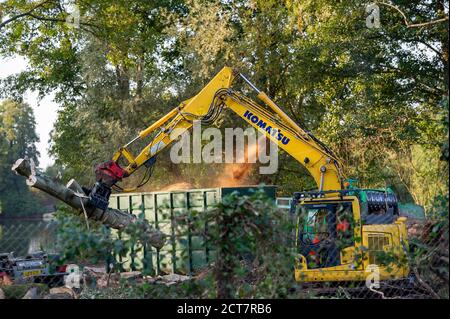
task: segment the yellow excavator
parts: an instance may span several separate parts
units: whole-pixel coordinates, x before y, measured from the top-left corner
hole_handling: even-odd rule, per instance
[[[142,131],[132,140],[117,151],[110,160],[97,166],[95,170],[96,182],[92,189],[84,189],[92,205],[102,209],[106,209],[112,189],[118,187],[117,183],[132,174],[142,166],[147,167],[147,172],[151,171],[158,154],[180,138],[182,134],[191,128],[196,120],[207,125],[214,122],[224,108],[230,109],[255,128],[265,133],[267,137],[302,164],[316,181],[318,190],[294,193],[290,211],[297,221],[296,234],[296,250],[298,254],[295,261],[295,280],[303,282],[338,281],[365,281],[371,273],[381,280],[407,278],[409,271],[406,256],[408,245],[406,225],[406,218],[400,217],[396,195],[389,189],[359,189],[354,187],[346,179],[342,171],[342,166],[336,155],[323,143],[310,132],[300,127],[273,101],[242,74],[229,67],[224,67],[197,95],[183,102],[157,121]],[[247,85],[266,106],[259,104],[233,87],[238,80]],[[146,138],[150,140],[136,157],[130,150],[130,145]],[[150,177],[148,173],[143,182]]]

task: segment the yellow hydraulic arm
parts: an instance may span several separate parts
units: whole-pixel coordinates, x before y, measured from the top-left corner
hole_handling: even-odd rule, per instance
[[[223,107],[229,108],[254,127],[262,131],[274,142],[306,167],[316,182],[320,190],[339,190],[344,188],[344,177],[338,160],[328,148],[310,133],[302,129],[277,106],[264,92],[260,91],[242,75],[228,67],[224,67],[196,96],[182,103],[160,119],[139,133],[137,137],[121,148],[114,155],[111,161],[116,162],[121,158],[126,159],[125,175],[129,176],[148,161],[179,138],[179,136],[192,127],[194,120],[200,120],[207,123],[214,121]],[[256,91],[258,98],[270,108],[263,107],[247,97],[233,90],[232,85],[236,77],[240,77]],[[128,149],[131,144],[139,139],[143,139],[156,131],[157,132],[147,146],[135,157]]]

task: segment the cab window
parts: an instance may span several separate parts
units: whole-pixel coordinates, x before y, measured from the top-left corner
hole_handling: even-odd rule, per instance
[[[305,244],[317,244],[327,239],[332,239],[337,241],[339,246],[341,240],[345,246],[350,246],[353,241],[353,236],[354,226],[352,206],[351,203],[333,203],[331,204],[311,204],[301,205],[298,218],[298,238]]]

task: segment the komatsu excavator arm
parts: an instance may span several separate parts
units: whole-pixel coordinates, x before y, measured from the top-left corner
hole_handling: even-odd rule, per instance
[[[305,166],[315,180],[320,191],[344,189],[344,177],[342,173],[340,163],[332,151],[310,133],[299,126],[285,113],[263,92],[258,89],[243,75],[228,67],[224,67],[199,93],[192,98],[183,102],[160,119],[142,131],[131,141],[116,152],[110,161],[99,165],[96,169],[97,183],[92,194],[94,204],[106,205],[106,198],[99,204],[103,197],[109,197],[108,188],[114,185],[123,178],[131,175],[139,168],[144,165],[149,166],[153,164],[157,154],[166,148],[179,138],[179,136],[192,127],[195,120],[200,120],[204,124],[211,124],[218,116],[224,107],[230,109],[255,128],[264,132],[271,140]],[[237,78],[243,79],[257,94],[259,99],[266,104],[265,108],[237,91],[233,90],[233,84]],[[138,140],[142,140],[157,130],[156,134],[137,156],[132,155],[128,147]],[[125,167],[121,168],[118,163],[119,159],[125,159]]]
[[[178,140],[179,136],[192,127],[195,120],[199,120],[204,124],[213,124],[223,108],[229,108],[252,126],[266,134],[271,140],[305,166],[317,183],[320,191],[344,189],[344,178],[339,161],[329,148],[322,143],[309,132],[301,128],[272,101],[266,94],[258,89],[243,75],[228,67],[224,67],[199,93],[192,98],[183,102],[160,119],[142,131],[131,141],[116,152],[110,161],[99,165],[96,169],[97,184],[94,188],[93,199],[95,205],[95,195],[102,197],[105,192],[109,196],[107,188],[112,186],[123,178],[131,175],[143,165],[150,166],[154,163],[157,154]],[[265,108],[232,88],[238,78],[242,79],[256,92],[258,97],[266,106]],[[154,136],[138,155],[134,156],[129,149],[130,145],[138,140],[143,140],[152,134]],[[121,168],[118,163],[119,159],[124,159],[127,165]],[[105,197],[102,205],[106,204]]]

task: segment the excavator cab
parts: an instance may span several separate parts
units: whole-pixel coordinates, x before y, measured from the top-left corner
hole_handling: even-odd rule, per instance
[[[407,247],[405,218],[399,216],[397,201],[392,191],[351,189],[335,191],[295,193],[291,208],[291,213],[295,214],[297,223],[296,232],[296,241],[297,259],[295,263],[295,277],[297,281],[307,282],[324,281],[364,281],[371,272],[376,271],[379,276],[380,280],[405,278],[410,273],[406,261],[406,251]]]
[[[354,226],[351,202],[331,203],[319,203],[314,203],[301,205],[300,215],[298,219],[298,240],[300,252],[306,259],[309,268],[314,269],[325,267],[331,267],[340,265],[340,253],[343,249],[354,245],[354,237],[352,233]]]

